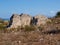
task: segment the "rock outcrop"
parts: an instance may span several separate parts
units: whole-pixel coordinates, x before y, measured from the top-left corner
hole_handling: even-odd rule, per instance
[[[23,26],[27,25],[30,25],[32,17],[30,15],[26,14],[23,14],[20,16],[21,20],[21,26],[25,27]]]
[[[10,19],[10,22],[8,27],[11,28],[15,28],[23,26],[24,27],[26,25],[30,26],[31,25],[40,26],[42,23],[44,26],[44,23],[45,25],[48,20],[48,18],[42,15],[38,15],[34,17],[29,16],[31,15],[26,14],[22,14],[18,15],[19,14],[13,14]]]
[[[23,26],[24,27],[26,25],[30,25],[30,24],[32,17],[27,14],[23,14],[19,15],[17,14],[13,14],[10,19],[10,22],[8,26],[10,28],[15,28]]]
[[[38,26],[46,24],[46,23],[48,20],[48,18],[46,16],[42,15],[37,15],[36,14],[35,19],[37,19],[37,21],[36,25]]]
[[[8,27],[11,28],[18,28],[16,27],[21,26],[21,17],[17,14],[13,14],[10,19],[10,22]]]

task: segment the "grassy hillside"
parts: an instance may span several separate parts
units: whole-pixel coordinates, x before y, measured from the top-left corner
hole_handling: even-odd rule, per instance
[[[45,25],[41,25],[40,27],[32,26],[25,26],[25,28],[22,27],[22,28],[17,27],[19,28],[17,29],[9,29],[11,30],[7,29],[9,30],[6,29],[6,32],[0,32],[0,45],[60,45],[60,18],[58,17],[56,18],[50,18],[51,20],[51,22],[47,22],[47,24]],[[1,22],[0,20],[0,30],[5,30],[5,28],[8,24],[8,22],[6,22],[2,20]]]

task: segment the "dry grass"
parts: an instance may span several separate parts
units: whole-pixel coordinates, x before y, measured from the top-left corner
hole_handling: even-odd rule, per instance
[[[57,23],[52,24],[54,23],[50,23],[47,25],[41,26],[36,28],[36,26],[26,26],[23,28],[18,27],[18,29],[14,29],[8,30],[2,27],[5,27],[3,25],[0,25],[1,26],[0,29],[0,30],[3,29],[1,30],[8,31],[8,33],[6,31],[5,33],[2,31],[0,34],[0,45],[60,45],[60,23],[55,24]],[[52,20],[56,21],[56,19],[54,19]],[[53,30],[54,27],[55,30]],[[57,20],[58,22],[58,19]],[[59,18],[59,20],[60,20],[60,19]],[[37,30],[37,28],[38,28],[38,29]],[[17,31],[16,32],[16,30],[17,30]],[[23,30],[23,31],[22,32],[22,30]]]

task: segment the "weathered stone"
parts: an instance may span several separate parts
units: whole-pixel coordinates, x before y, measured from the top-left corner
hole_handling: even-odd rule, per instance
[[[17,14],[13,14],[10,19],[10,22],[8,27],[11,28],[18,28],[16,27],[21,26],[21,19],[19,15]]]
[[[37,15],[36,14],[35,19],[37,19],[37,21],[36,25],[38,26],[46,24],[46,23],[48,20],[48,18],[46,16],[42,15]]]
[[[31,19],[32,17],[27,14],[23,14],[19,15],[17,14],[13,14],[10,19],[10,22],[8,27],[11,28],[15,28],[23,26],[24,27],[26,25],[30,25]]]
[[[8,27],[13,28],[21,27],[22,26],[23,27],[27,25],[29,26],[32,25],[37,25],[38,26],[46,24],[46,23],[48,20],[48,18],[43,15],[38,15],[34,17],[29,16],[31,15],[25,14],[21,13],[23,14],[17,15],[19,14],[13,14],[10,19],[10,22]]]
[[[24,28],[25,25],[30,25],[32,17],[30,15],[26,14],[22,14],[21,17],[21,24]]]

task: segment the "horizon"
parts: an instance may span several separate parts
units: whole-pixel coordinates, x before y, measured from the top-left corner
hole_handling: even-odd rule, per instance
[[[42,14],[48,17],[52,17],[55,16],[58,11],[60,11],[60,5],[59,7],[60,1],[60,0],[35,0],[37,1],[33,0],[3,0],[5,1],[1,0],[0,1],[0,18],[10,18],[11,16],[11,15],[15,13],[15,14],[19,14],[23,13],[28,14],[32,16],[34,16],[38,14]]]

